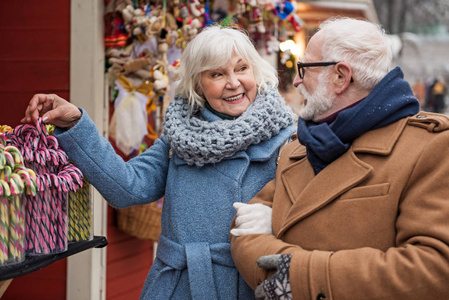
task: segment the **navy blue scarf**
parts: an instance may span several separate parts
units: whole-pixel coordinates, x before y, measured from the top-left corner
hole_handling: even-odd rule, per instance
[[[405,117],[417,114],[419,111],[419,102],[414,96],[409,83],[403,79],[403,72],[398,66],[385,76],[374,88],[368,96],[355,106],[347,109],[340,112],[335,120],[330,124],[324,123],[318,124],[311,121],[305,121],[301,118],[298,119],[298,128],[297,133],[300,143],[306,146],[307,150],[307,157],[317,174],[329,164],[335,160],[348,150],[354,140],[367,131],[387,125]]]

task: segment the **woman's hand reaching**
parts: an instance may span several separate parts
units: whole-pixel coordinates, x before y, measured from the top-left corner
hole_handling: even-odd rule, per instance
[[[41,117],[46,124],[51,124],[58,127],[65,128],[71,128],[76,124],[81,117],[82,113],[77,107],[64,99],[54,94],[36,94],[31,99],[25,113],[25,117],[20,121],[23,123],[36,123],[38,118]]]

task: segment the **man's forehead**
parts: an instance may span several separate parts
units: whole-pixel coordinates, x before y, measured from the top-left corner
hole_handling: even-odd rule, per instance
[[[319,61],[321,56],[321,49],[317,46],[319,46],[316,40],[314,42],[313,37],[312,37],[307,46],[305,50],[304,55],[299,59],[302,61]]]
[[[305,51],[303,56],[302,57],[301,56],[299,60],[303,62],[307,62],[313,60],[313,58],[312,60],[313,56],[309,51],[308,53],[306,48],[306,51]]]

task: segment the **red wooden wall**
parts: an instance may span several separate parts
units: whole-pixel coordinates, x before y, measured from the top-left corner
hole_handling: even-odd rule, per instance
[[[0,124],[8,125],[13,127],[19,125],[28,102],[35,93],[57,93],[63,97],[69,97],[70,36],[70,0],[42,0],[40,1],[0,1],[0,30],[1,34],[0,61],[1,68],[0,75]],[[16,299],[65,299],[66,289],[66,260],[62,260],[39,271],[14,279],[3,296],[1,300]]]
[[[146,277],[151,267],[153,259],[153,243],[149,241],[144,241],[133,237],[123,232],[117,228],[114,208],[108,207],[108,229],[107,238],[110,244],[107,247],[107,277],[106,300],[138,300]]]
[[[34,94],[39,92],[50,93],[57,93],[63,97],[69,97],[70,17],[70,0],[41,0],[39,1],[0,1],[0,30],[1,34],[0,61],[1,65],[0,74],[0,123],[14,127],[19,124],[28,102]]]
[[[27,105],[32,96],[36,93],[56,93],[69,101],[70,75],[70,0],[41,0],[37,1],[0,1],[0,30],[1,34],[0,49],[0,125],[8,125],[12,127],[19,125]],[[114,210],[108,206],[108,231],[107,236],[109,243],[107,247],[107,277],[106,300],[127,300],[138,299],[146,276],[152,264],[152,243],[134,238],[119,231],[115,225]],[[2,300],[30,299],[37,300],[59,300],[66,299],[66,258],[40,270],[14,279],[3,296]]]

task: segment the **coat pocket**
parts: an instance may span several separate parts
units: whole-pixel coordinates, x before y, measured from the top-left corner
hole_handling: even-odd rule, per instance
[[[382,184],[377,184],[365,186],[357,187],[350,190],[343,194],[339,197],[339,201],[341,200],[345,200],[361,198],[366,198],[383,196],[389,193],[390,183],[380,183]]]

